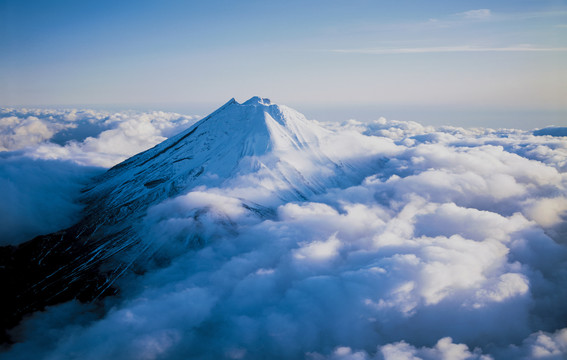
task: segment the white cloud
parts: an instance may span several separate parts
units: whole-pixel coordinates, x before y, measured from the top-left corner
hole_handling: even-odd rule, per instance
[[[300,260],[304,260],[321,261],[329,260],[335,257],[339,254],[339,247],[341,246],[341,242],[336,236],[335,234],[325,241],[315,241],[308,243],[300,244],[300,247],[296,250],[293,251],[294,257]]]
[[[0,109],[0,191],[3,200],[0,205],[2,232],[0,236],[0,245],[16,244],[30,239],[35,236],[59,230],[71,225],[80,219],[79,192],[93,175],[103,171],[93,167],[109,167],[138,152],[145,150],[195,122],[194,117],[156,111],[148,113],[127,112],[111,113],[88,110],[10,109]]]
[[[463,12],[456,14],[457,15],[463,17],[467,19],[480,20],[485,20],[491,18],[492,14],[490,9],[479,9],[475,10],[471,10]]]
[[[0,138],[0,150],[4,151],[21,149],[27,146],[34,145],[51,138],[55,133],[54,129],[50,129],[45,123],[38,118],[33,116],[29,116],[23,119],[15,116],[6,117],[0,118],[0,124],[2,131]]]
[[[527,353],[525,358],[540,359],[562,359],[567,353],[567,327],[552,334],[541,332],[532,335],[524,341],[523,347]]]
[[[72,225],[80,219],[80,212],[83,207],[78,200],[81,190],[90,180],[92,176],[102,173],[102,169],[90,167],[79,166],[70,162],[54,160],[33,160],[16,153],[0,153],[0,218],[0,245],[14,245],[31,239],[36,236],[57,231]]]
[[[63,146],[51,143],[43,143],[34,150],[28,152],[29,156],[47,159],[61,159],[70,160],[82,165],[110,167],[137,153],[145,150],[163,141],[168,137],[188,127],[196,121],[194,118],[172,113],[153,112],[149,113],[120,113],[112,114],[104,123],[107,129],[93,136],[88,137],[81,141],[71,141]]]
[[[112,113],[87,110],[0,109],[0,151],[10,151],[24,149],[27,155],[35,158],[55,160],[68,160],[81,165],[110,167],[137,153],[147,149],[195,123],[196,117],[158,111],[148,112],[124,112]]]
[[[26,109],[0,108],[0,151],[9,151],[18,150],[33,146],[52,140],[62,140],[71,136],[80,137],[89,133],[102,131],[104,127],[104,121],[108,114],[103,112],[97,112],[89,110],[61,110],[39,109]]]
[[[139,229],[142,239],[163,263],[147,264],[146,273],[119,280],[122,297],[110,300],[98,318],[89,307],[75,303],[62,304],[30,318],[17,332],[19,342],[4,356],[13,359],[64,357],[66,353],[81,358],[198,358],[419,359],[559,358],[567,353],[565,333],[567,284],[567,249],[560,239],[565,209],[567,143],[517,130],[434,128],[382,119],[366,125],[352,121],[345,125],[349,145],[334,154],[356,162],[366,177],[349,179],[348,184],[330,188],[303,201],[274,200],[271,214],[263,218],[246,209],[256,180],[253,173],[238,178],[227,187],[200,187],[151,208]],[[125,127],[109,134],[109,140],[126,139],[137,146],[156,135],[155,127]],[[99,154],[100,149],[84,141],[79,147],[90,157],[89,151]],[[98,136],[96,143],[105,143],[106,136]],[[369,150],[351,149],[358,145]]]
[[[567,217],[567,197],[556,197],[554,198],[543,198],[530,201],[527,210],[527,215],[544,227],[550,227],[564,222]]]

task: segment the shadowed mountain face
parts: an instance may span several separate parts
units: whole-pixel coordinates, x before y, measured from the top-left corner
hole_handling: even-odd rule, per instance
[[[42,309],[46,306],[74,299],[90,301],[116,292],[113,283],[128,271],[144,272],[146,262],[154,261],[159,248],[140,236],[141,222],[151,206],[200,186],[230,189],[237,186],[242,177],[254,188],[242,199],[245,209],[255,216],[266,218],[273,215],[275,206],[285,201],[305,199],[327,188],[339,186],[364,177],[358,165],[342,160],[332,150],[332,133],[290,108],[271,104],[268,99],[255,97],[241,104],[232,99],[213,113],[174,137],[113,167],[83,190],[83,201],[86,205],[83,220],[68,229],[36,238],[17,247],[0,248],[0,276],[5,287],[0,316],[4,330],[16,325],[24,315]],[[200,247],[204,240],[195,235],[187,241],[188,248]],[[9,337],[5,334],[2,340],[9,341]],[[196,219],[203,214],[192,214]]]

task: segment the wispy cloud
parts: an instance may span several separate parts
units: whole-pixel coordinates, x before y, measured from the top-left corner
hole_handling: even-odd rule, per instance
[[[452,14],[448,16],[442,16],[438,18],[431,18],[424,22],[417,24],[420,26],[442,28],[452,28],[465,25],[475,24],[479,22],[490,22],[494,24],[498,24],[518,22],[532,21],[540,19],[548,19],[550,22],[552,19],[559,20],[567,15],[567,11],[560,10],[554,11],[520,12],[513,12],[505,13],[493,12],[489,9],[476,9]],[[564,25],[560,24],[554,27],[561,27]]]
[[[491,10],[487,9],[479,9],[475,10],[471,10],[455,14],[462,17],[463,17],[467,19],[480,20],[485,20],[491,17]]]
[[[453,46],[431,47],[396,48],[382,48],[374,49],[368,48],[364,49],[333,49],[332,52],[339,53],[368,54],[384,55],[387,54],[413,54],[436,53],[448,53],[471,52],[562,52],[567,51],[567,47],[537,47],[520,45],[522,46],[496,47],[478,47],[465,45],[463,46]]]

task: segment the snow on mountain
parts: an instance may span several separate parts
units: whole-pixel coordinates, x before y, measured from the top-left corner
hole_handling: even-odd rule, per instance
[[[332,164],[332,160],[323,155],[316,146],[327,131],[317,125],[310,123],[300,114],[290,109],[271,104],[267,99],[253,98],[240,105],[233,99],[213,113],[178,135],[113,167],[86,194],[89,203],[93,203],[96,209],[107,209],[119,204],[128,204],[130,210],[141,204],[145,206],[175,195],[188,188],[200,185],[217,186],[233,178],[253,173],[274,165],[273,181],[281,177],[283,184],[273,184],[274,188],[308,194],[316,184],[311,184],[308,179],[301,179],[301,171],[320,164]],[[301,159],[288,156],[292,151],[302,151],[309,159]],[[114,220],[119,221],[125,215],[113,214]]]
[[[307,120],[303,115],[289,107],[273,104],[266,98],[254,97],[241,104],[232,99],[213,113],[179,134],[113,167],[84,192],[84,201],[87,205],[82,225],[92,231],[91,237],[113,239],[99,254],[109,257],[119,254],[121,265],[115,265],[116,269],[127,268],[142,257],[151,258],[156,250],[154,245],[141,240],[139,223],[150,207],[199,187],[210,189],[221,188],[223,195],[239,198],[247,210],[261,217],[272,216],[277,206],[290,201],[307,199],[330,188],[346,186],[360,181],[382,163],[373,160],[370,165],[358,156],[355,161],[351,153],[364,151],[368,155],[382,150],[385,154],[395,152],[396,148],[392,141],[377,138],[371,139],[354,132],[337,133],[326,129],[314,121]],[[339,144],[354,145],[351,149],[341,149]],[[125,253],[124,248],[133,248]]]
[[[103,214],[107,224],[122,223],[124,219],[142,216],[148,207],[197,186],[233,188],[245,182],[245,186],[254,189],[245,195],[245,200],[264,206],[269,206],[285,200],[304,199],[325,189],[347,183],[349,178],[363,178],[362,169],[359,163],[348,163],[348,153],[337,154],[332,148],[337,135],[305,117],[291,108],[272,104],[269,99],[254,97],[241,104],[232,99],[210,115],[174,137],[113,167],[85,191],[85,201],[88,205],[86,212],[88,217],[99,217]],[[364,138],[358,134],[350,133],[351,137]],[[387,142],[393,150],[394,145]]]
[[[222,188],[225,195],[238,197],[249,214],[261,218],[273,216],[278,205],[295,200],[304,200],[329,188],[344,186],[363,179],[369,170],[366,162],[352,156],[353,152],[336,145],[357,143],[355,152],[395,151],[396,147],[391,140],[377,139],[370,141],[360,134],[353,132],[342,133],[340,142],[337,138],[338,134],[326,129],[291,108],[272,104],[269,99],[254,97],[241,104],[232,99],[216,111],[179,134],[113,167],[94,181],[83,191],[82,200],[86,205],[83,219],[69,229],[41,237],[5,255],[12,259],[20,259],[33,253],[37,273],[30,279],[22,272],[12,286],[25,288],[24,292],[35,305],[29,305],[30,309],[41,308],[45,303],[42,298],[57,302],[78,295],[86,299],[101,295],[112,288],[115,281],[133,267],[142,272],[159,247],[145,236],[141,222],[150,207],[190,191],[195,188]],[[202,245],[203,238],[190,241],[189,248]]]

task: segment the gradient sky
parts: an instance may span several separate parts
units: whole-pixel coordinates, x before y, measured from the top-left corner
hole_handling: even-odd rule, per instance
[[[294,107],[356,106],[464,108],[482,111],[535,111],[566,114],[567,103],[567,1],[553,0],[486,1],[416,1],[327,0],[279,1],[164,1],[148,0],[126,1],[0,0],[0,106],[28,105],[161,104],[222,104],[232,97],[243,100],[253,95],[261,95]]]

